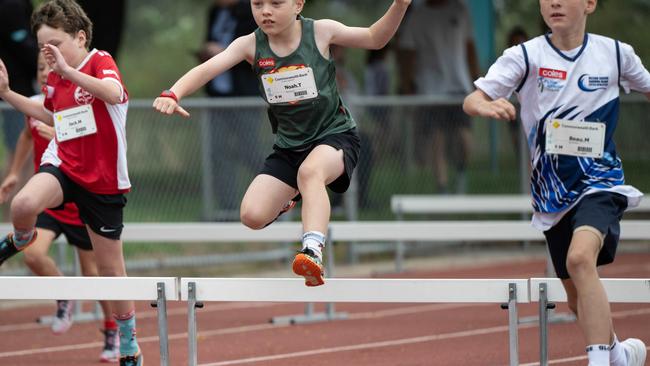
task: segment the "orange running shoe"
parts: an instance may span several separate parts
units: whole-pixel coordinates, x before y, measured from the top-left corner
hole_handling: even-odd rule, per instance
[[[322,262],[311,249],[306,248],[298,252],[293,262],[293,272],[296,274],[305,278],[305,285],[311,287],[319,286],[324,284],[324,275]]]

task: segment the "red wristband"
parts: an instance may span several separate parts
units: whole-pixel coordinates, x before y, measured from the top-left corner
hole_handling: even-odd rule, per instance
[[[170,90],[165,90],[158,96],[163,97],[165,97],[170,98],[174,100],[178,103],[178,98],[174,92]]]

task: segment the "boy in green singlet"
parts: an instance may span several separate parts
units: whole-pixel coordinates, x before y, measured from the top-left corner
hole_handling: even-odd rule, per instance
[[[360,145],[355,122],[339,96],[335,79],[335,66],[329,55],[329,45],[370,49],[382,49],[393,36],[402,20],[411,0],[395,0],[384,16],[368,28],[349,27],[330,19],[312,20],[299,16],[306,0],[251,0],[253,15],[259,28],[253,33],[236,39],[226,50],[188,72],[154,101],[154,108],[164,114],[190,115],[179,104],[180,99],[191,94],[218,75],[244,60],[250,63],[257,75],[261,94],[269,105],[269,117],[276,137],[273,152],[266,160],[263,168],[250,185],[241,203],[240,216],[243,224],[253,229],[261,229],[274,221],[279,215],[294,206],[298,197],[302,197],[303,249],[297,254],[293,264],[293,272],[305,278],[307,286],[323,285],[322,255],[331,209],[326,187],[337,193],[346,192],[359,155]]]

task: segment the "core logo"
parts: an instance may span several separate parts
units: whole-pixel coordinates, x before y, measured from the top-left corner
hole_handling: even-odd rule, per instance
[[[75,102],[79,105],[86,105],[91,104],[94,100],[94,96],[90,93],[79,87],[78,86],[75,90],[74,95]]]
[[[550,69],[544,68],[540,68],[539,71],[539,76],[546,78],[555,79],[566,80],[567,78],[567,72],[565,71]]]
[[[261,68],[271,68],[275,67],[275,60],[272,58],[265,58],[258,60],[258,66]]]

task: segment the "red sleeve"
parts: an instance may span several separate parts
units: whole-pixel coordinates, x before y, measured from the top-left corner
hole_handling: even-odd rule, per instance
[[[106,79],[113,80],[121,86],[123,94],[123,102],[126,102],[128,99],[128,94],[126,88],[123,84],[121,74],[114,60],[110,54],[104,51],[97,51],[97,55],[93,59],[94,63],[92,69],[94,74],[93,76],[99,79],[105,80]]]

